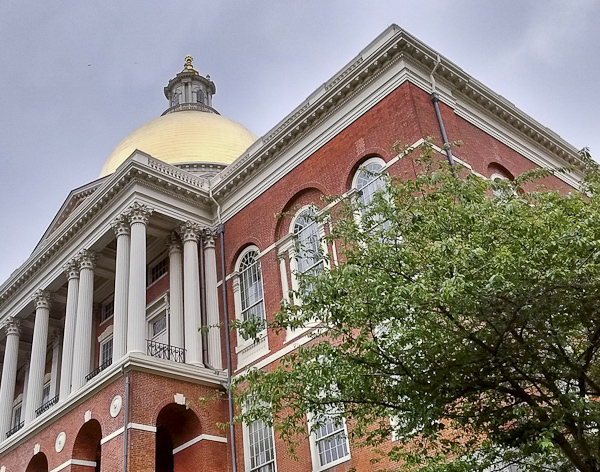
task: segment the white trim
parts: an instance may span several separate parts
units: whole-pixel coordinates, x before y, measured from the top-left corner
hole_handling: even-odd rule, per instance
[[[99,344],[100,343],[101,343],[113,334],[113,326],[112,324],[106,328],[100,335],[97,339]]]
[[[155,433],[157,429],[156,426],[147,425],[135,423],[129,423],[128,425],[128,429],[134,429],[151,432]]]
[[[112,433],[101,439],[100,444],[102,445],[114,438],[117,437],[123,433],[124,429],[124,427],[121,427]]]
[[[69,460],[65,462],[57,467],[51,470],[50,472],[58,472],[62,470],[71,465],[87,466],[92,467],[96,467],[96,463],[97,462],[74,459],[69,459]]]
[[[222,437],[211,435],[206,434],[202,434],[194,438],[178,447],[173,449],[173,455],[203,440],[207,440],[217,442],[224,443],[228,442],[226,437]]]

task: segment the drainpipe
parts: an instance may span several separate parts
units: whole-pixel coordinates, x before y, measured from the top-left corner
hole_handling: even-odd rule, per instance
[[[430,77],[432,85],[432,92],[430,95],[430,99],[433,104],[436,116],[442,137],[447,157],[453,176],[458,177],[454,168],[455,164],[452,154],[451,148],[445,129],[439,107],[439,96],[436,91],[436,85],[434,73],[442,60],[438,54],[435,66],[431,72]]]
[[[221,219],[220,206],[212,194],[212,189],[209,189],[209,196],[217,206],[217,211],[218,223],[217,232],[220,236],[221,267],[222,269],[222,286],[223,306],[226,336],[227,379],[229,420],[232,461],[232,472],[237,472],[235,437],[235,431],[233,421],[234,416],[233,411],[233,401],[231,388],[231,379],[232,363],[230,345],[230,334],[228,316],[228,310],[226,284],[226,268],[224,250],[224,226]]]
[[[128,431],[129,409],[129,402],[130,382],[129,375],[125,373],[124,365],[122,367],[122,371],[125,376],[125,391],[124,420],[123,443],[123,472],[127,472],[127,463],[128,437]]]

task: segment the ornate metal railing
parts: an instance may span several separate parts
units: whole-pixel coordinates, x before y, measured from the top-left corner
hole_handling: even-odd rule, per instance
[[[23,428],[24,424],[24,421],[22,421],[11,429],[6,433],[6,438],[8,438],[14,434],[18,431]]]
[[[112,358],[110,358],[98,367],[98,368],[91,372],[85,377],[86,381],[88,381],[97,375],[102,371],[109,367],[112,363]]]
[[[35,410],[36,416],[42,415],[41,414],[48,410],[53,406],[58,403],[59,397],[58,395],[50,399],[39,408]]]
[[[159,358],[172,361],[181,363],[185,363],[185,349],[165,344],[150,340],[147,340],[147,351],[148,355]]]

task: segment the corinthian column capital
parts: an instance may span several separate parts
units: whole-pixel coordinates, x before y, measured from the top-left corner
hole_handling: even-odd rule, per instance
[[[65,274],[68,280],[76,278],[79,278],[79,263],[76,257],[67,262],[64,267]]]
[[[84,249],[78,253],[77,258],[79,265],[80,270],[83,269],[93,269],[95,266],[96,258],[96,254],[92,251]]]
[[[7,336],[13,334],[21,335],[20,334],[20,320],[17,318],[10,316],[12,317],[7,318],[2,324],[1,328],[5,330]]]
[[[190,241],[192,240],[197,241],[199,235],[201,231],[201,228],[199,224],[189,221],[185,221],[187,222],[181,224],[179,228],[179,233],[183,242]]]
[[[207,249],[213,249],[215,248],[215,244],[216,234],[212,231],[209,229],[205,229],[203,233],[203,238],[204,248]]]
[[[127,209],[126,214],[131,224],[140,223],[147,224],[152,213],[154,210],[146,205],[135,202]]]
[[[35,304],[35,309],[41,308],[45,308],[50,309],[52,300],[52,295],[50,292],[43,290],[38,290],[33,294],[32,298]]]
[[[122,214],[117,217],[111,222],[111,226],[117,237],[121,235],[130,235],[130,228],[128,216],[126,214]]]
[[[175,232],[170,233],[165,239],[165,245],[167,246],[169,255],[176,252],[181,253],[182,251],[181,243],[180,239]]]

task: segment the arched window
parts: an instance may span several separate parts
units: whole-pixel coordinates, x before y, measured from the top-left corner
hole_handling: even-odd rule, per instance
[[[236,351],[237,355],[238,369],[259,358],[268,351],[268,341],[266,336],[264,295],[262,281],[262,274],[258,247],[250,246],[243,251],[238,258],[233,283],[233,288],[237,319],[242,322],[254,321],[259,329],[255,336],[251,337],[238,331]]]
[[[239,268],[240,298],[241,308],[241,320],[245,322],[252,320],[264,320],[265,314],[263,295],[262,278],[258,250],[252,249],[244,253],[240,259]]]
[[[323,270],[324,266],[324,258],[320,240],[319,227],[315,219],[315,212],[314,207],[306,207],[298,213],[293,223],[293,233],[295,242],[297,270],[299,274],[311,273],[312,274],[317,274]]]
[[[360,166],[355,175],[353,181],[353,188],[357,189],[361,205],[365,207],[369,205],[373,199],[374,195],[385,186],[385,180],[381,177],[386,174],[384,170],[385,162],[380,158],[376,157],[367,160]]]

